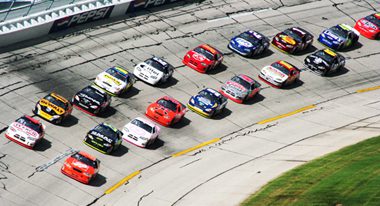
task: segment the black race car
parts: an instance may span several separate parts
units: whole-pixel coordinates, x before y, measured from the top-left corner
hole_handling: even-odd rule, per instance
[[[319,50],[312,54],[307,56],[304,61],[305,64],[307,68],[316,73],[322,76],[324,76],[328,74],[329,73],[335,72],[341,69],[345,66],[345,58],[341,55],[329,49],[325,49],[323,50]]]
[[[103,111],[110,105],[111,101],[111,96],[99,88],[95,86],[91,85],[86,87],[80,91],[73,97],[72,102],[75,107],[91,115],[96,115],[101,112]]]
[[[305,30],[299,27],[294,27],[286,29],[282,32],[278,33],[273,39],[271,43],[276,47],[281,50],[288,53],[294,53],[305,50],[308,47],[312,44],[314,36],[312,34]]]
[[[84,143],[94,149],[100,152],[108,154],[118,149],[122,142],[122,132],[110,125],[105,123],[101,123],[89,131],[86,136],[84,140]]]

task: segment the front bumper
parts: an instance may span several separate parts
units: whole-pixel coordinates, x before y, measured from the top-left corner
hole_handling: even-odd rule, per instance
[[[29,149],[33,149],[34,145],[35,147],[36,142],[28,142],[25,138],[24,142],[22,139],[19,139],[10,135],[6,133],[5,136],[5,137],[14,142],[24,147]]]
[[[275,81],[271,78],[266,76],[261,73],[260,73],[258,77],[263,81],[274,87],[279,88],[283,86],[283,83],[280,83]]]
[[[207,118],[211,118],[213,112],[208,113],[203,111],[203,110],[197,107],[193,106],[188,103],[187,106],[189,109],[198,114],[202,116]]]

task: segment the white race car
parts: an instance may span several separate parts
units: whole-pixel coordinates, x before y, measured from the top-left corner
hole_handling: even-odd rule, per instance
[[[123,133],[123,139],[139,147],[146,147],[151,144],[153,144],[155,140],[156,140],[160,133],[160,129],[157,125],[150,121],[146,119],[138,117],[138,118],[133,119],[132,121],[125,125],[122,131]]]
[[[156,85],[158,83],[162,83],[167,82],[172,75],[174,70],[174,67],[170,64],[163,60],[157,57],[152,57],[152,58],[145,60],[147,61],[142,62],[135,66],[133,74],[136,77],[143,81],[144,81],[152,85]]]
[[[45,125],[44,125],[37,120],[32,118],[32,117],[26,115],[19,118],[14,122],[10,125],[6,131],[5,136],[10,140],[16,143],[29,149],[32,149],[36,144],[38,142],[44,137]]]
[[[133,86],[133,82],[131,76],[128,71],[127,71],[120,67],[111,67],[97,76],[95,80],[95,84],[103,89],[107,92],[112,95],[118,95],[126,91]]]

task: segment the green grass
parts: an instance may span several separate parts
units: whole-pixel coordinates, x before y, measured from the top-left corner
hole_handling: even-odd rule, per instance
[[[342,149],[338,151],[298,167],[288,172],[269,183],[242,203],[241,206],[269,205],[324,206],[341,205],[345,206],[368,205],[380,205],[380,136],[379,136]]]

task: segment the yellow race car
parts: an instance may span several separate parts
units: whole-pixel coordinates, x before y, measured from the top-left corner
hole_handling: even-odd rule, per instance
[[[61,96],[53,92],[44,97],[38,101],[33,112],[34,113],[39,116],[53,123],[57,124],[61,123],[64,119],[70,115],[72,111],[72,106],[70,102],[68,100]]]

